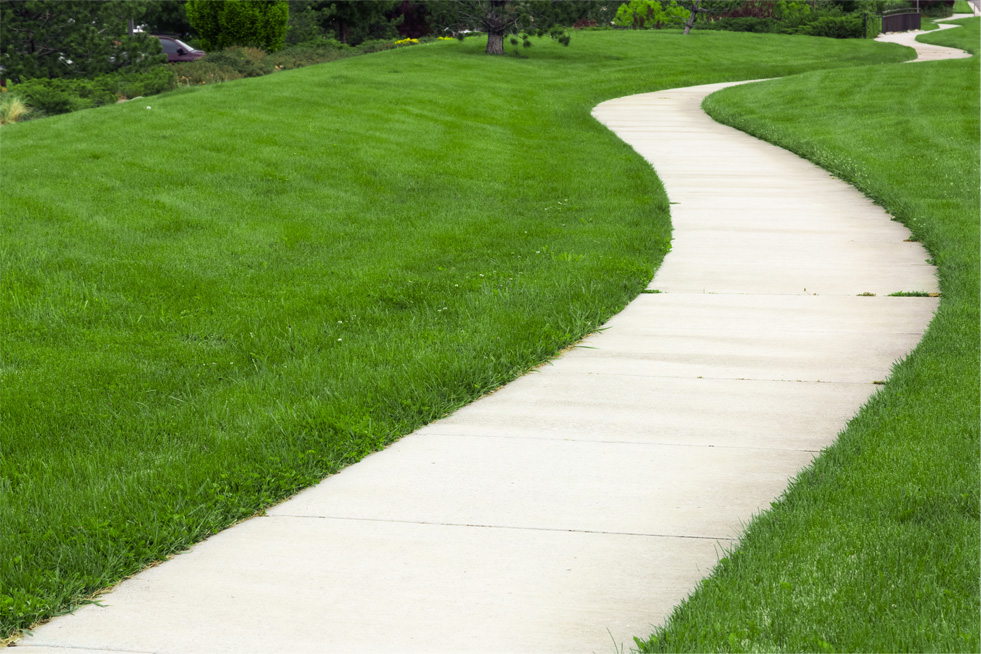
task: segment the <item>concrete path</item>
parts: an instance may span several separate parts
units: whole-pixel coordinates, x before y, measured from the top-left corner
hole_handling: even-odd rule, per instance
[[[934,297],[886,297],[896,291],[937,291],[935,275],[920,244],[906,242],[907,231],[850,187],[795,156],[713,122],[699,110],[700,101],[721,84],[620,98],[597,106],[593,114],[655,165],[673,205],[674,246],[650,287],[663,293],[642,295],[598,333],[554,362],[347,469],[295,498],[123,583],[100,601],[41,627],[17,650],[25,653],[116,652],[608,652],[650,632],[714,565],[720,552],[845,425],[899,359],[916,345],[938,304]]]
[[[916,49],[918,58],[906,63],[965,58],[971,58],[971,54],[962,50],[946,47],[921,43],[915,40],[917,36],[932,33],[928,31],[913,31],[881,34],[874,40],[881,42],[895,43]],[[960,26],[956,25],[943,23],[938,20],[937,25],[940,30],[955,28]],[[950,18],[941,20],[954,20],[960,18],[972,18],[971,14],[956,14]]]

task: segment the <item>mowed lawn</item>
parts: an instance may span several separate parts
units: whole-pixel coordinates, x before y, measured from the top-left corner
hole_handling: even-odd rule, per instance
[[[0,638],[49,617],[108,585],[293,493],[533,367],[596,328],[642,290],[670,246],[668,203],[656,177],[637,155],[589,116],[591,107],[614,96],[701,83],[782,76],[807,70],[901,61],[909,51],[868,42],[749,34],[577,32],[569,49],[542,41],[521,57],[484,57],[482,39],[417,46],[2,128],[0,443]]]
[[[939,270],[942,297],[938,313],[916,351],[895,368],[890,380],[810,469],[801,474],[782,499],[750,525],[739,546],[643,646],[643,651],[744,652],[777,651],[880,652],[981,652],[981,589],[979,423],[981,240],[979,208],[979,59],[970,59],[807,74],[789,79],[729,89],[709,97],[704,105],[713,117],[807,157],[862,190],[910,228],[912,235],[926,246]],[[920,37],[922,41],[979,52],[979,19],[967,19],[960,28]]]

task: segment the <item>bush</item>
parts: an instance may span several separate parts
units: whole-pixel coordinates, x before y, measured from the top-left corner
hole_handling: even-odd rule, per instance
[[[205,60],[216,66],[229,68],[239,73],[240,77],[258,77],[272,72],[273,68],[271,61],[266,58],[266,53],[258,48],[233,46],[208,55]]]
[[[188,20],[200,36],[205,49],[209,51],[236,46],[256,47],[269,51],[281,49],[284,43],[289,19],[289,9],[286,0],[267,1],[263,0],[189,0],[185,6]]]
[[[224,82],[243,78],[239,72],[227,66],[214,64],[209,57],[192,62],[185,62],[174,64],[173,69],[176,75],[176,84],[181,87],[194,86]]]
[[[115,103],[121,99],[158,94],[173,89],[176,85],[176,76],[173,70],[164,65],[142,71],[111,73],[91,79],[30,79],[16,85],[17,93],[28,106],[46,115],[55,115]]]
[[[835,38],[865,38],[865,27],[862,16],[858,14],[850,14],[842,16],[824,16],[802,26],[797,33],[806,35]]]
[[[351,49],[357,53],[366,54],[397,48],[393,41],[384,39],[375,39],[373,40],[366,40]]]
[[[335,60],[343,57],[350,48],[333,39],[320,39],[315,41],[301,44],[281,50],[268,56],[274,70],[286,70]]]
[[[696,29],[708,30],[741,32],[762,33],[776,33],[781,27],[780,22],[770,18],[736,17],[725,17],[710,21],[700,21],[695,24]]]
[[[664,25],[683,22],[688,15],[688,11],[678,6],[674,0],[666,0],[662,3],[658,0],[630,0],[630,3],[623,4],[619,7],[613,21],[616,26],[629,27],[636,29],[659,29]]]
[[[953,15],[954,4],[954,0],[938,0],[932,1],[926,0],[922,0],[921,9],[922,15],[933,18],[949,17]]]
[[[868,15],[866,27],[865,38],[873,39],[881,33],[882,29],[882,17],[879,15],[870,13]]]
[[[121,73],[117,75],[115,89],[118,95],[125,99],[141,96],[150,96],[172,90],[177,86],[177,77],[174,70],[167,66],[160,66],[143,72]]]
[[[111,74],[93,80],[75,79],[34,79],[26,80],[14,87],[19,95],[28,106],[46,115],[56,115],[117,102],[118,97],[111,80]]]

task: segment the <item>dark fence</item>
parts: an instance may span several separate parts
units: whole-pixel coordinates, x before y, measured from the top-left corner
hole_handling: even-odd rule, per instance
[[[882,33],[895,32],[903,32],[921,29],[921,18],[920,13],[906,9],[900,9],[901,10],[884,11],[882,17],[881,29]]]

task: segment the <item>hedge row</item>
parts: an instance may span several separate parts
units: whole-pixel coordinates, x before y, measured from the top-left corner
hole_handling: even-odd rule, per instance
[[[110,104],[129,99],[153,95],[174,89],[179,86],[194,86],[259,76],[281,71],[404,46],[387,40],[366,41],[355,47],[348,46],[332,39],[320,39],[313,42],[299,44],[271,54],[256,48],[233,47],[210,53],[205,58],[192,62],[160,65],[144,72],[106,74],[92,79],[30,79],[9,87],[9,91],[29,107],[33,118],[60,114]],[[435,40],[431,38],[419,41]]]
[[[35,116],[60,114],[114,103],[135,97],[153,95],[176,88],[177,80],[174,70],[162,65],[140,72],[121,72],[102,75],[92,79],[28,79],[7,89],[34,110]]]
[[[734,18],[728,17],[696,24],[697,29],[763,33],[792,34],[836,38],[866,38],[866,26],[863,14],[854,13],[834,16],[820,16],[811,21],[795,25],[771,18],[738,17]]]

